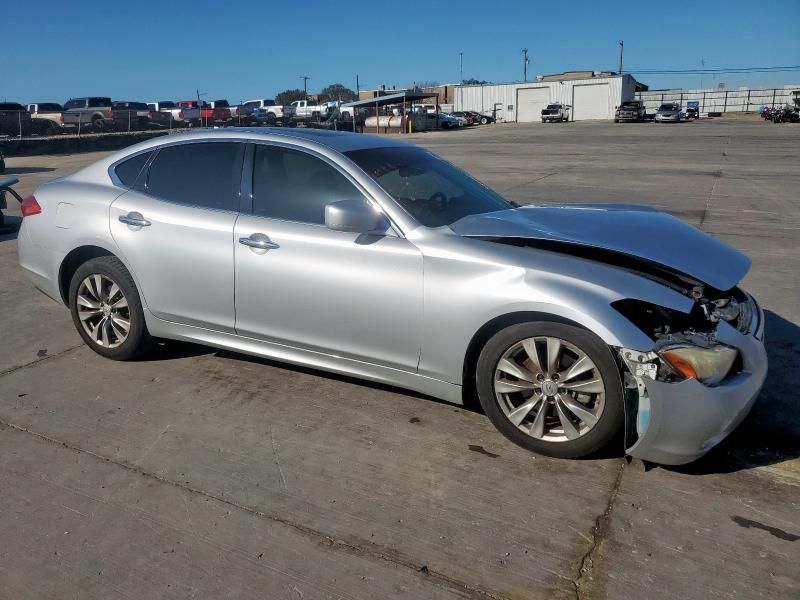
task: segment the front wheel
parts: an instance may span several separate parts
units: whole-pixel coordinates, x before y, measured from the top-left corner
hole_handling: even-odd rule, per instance
[[[116,360],[128,360],[137,356],[147,349],[152,341],[146,327],[142,306],[133,278],[119,259],[113,256],[102,256],[88,261],[79,267],[72,278],[69,293],[70,308],[74,324],[84,341],[92,350],[105,357]]]
[[[511,441],[531,451],[560,458],[577,458],[591,455],[610,443],[620,432],[624,423],[622,383],[619,370],[609,347],[593,333],[574,326],[551,322],[529,322],[508,327],[495,334],[483,348],[477,363],[476,380],[480,403],[492,423]]]

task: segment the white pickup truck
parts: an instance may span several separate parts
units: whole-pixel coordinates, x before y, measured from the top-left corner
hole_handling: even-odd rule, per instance
[[[249,100],[242,104],[240,114],[243,122],[248,121],[256,121],[256,111],[262,115],[265,124],[288,123],[295,114],[293,106],[278,105],[274,99],[256,99]]]
[[[299,100],[292,102],[291,106],[294,107],[295,117],[299,119],[326,118],[328,114],[328,109],[327,105],[320,105],[318,102],[310,100]]]
[[[200,120],[200,108],[186,108],[178,106],[175,102],[171,101],[149,102],[148,105],[151,111],[151,120],[155,125],[170,127],[186,127]]]

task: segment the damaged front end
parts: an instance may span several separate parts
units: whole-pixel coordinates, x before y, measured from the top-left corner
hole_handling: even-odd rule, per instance
[[[708,291],[696,284],[688,290],[695,302],[689,314],[635,300],[622,300],[611,305],[653,339],[653,348],[646,352],[621,347],[617,349],[623,375],[626,417],[625,449],[631,456],[663,464],[683,464],[699,458],[731,432],[748,413],[766,377],[767,363],[763,340],[763,313],[753,298],[737,288],[727,293]]]

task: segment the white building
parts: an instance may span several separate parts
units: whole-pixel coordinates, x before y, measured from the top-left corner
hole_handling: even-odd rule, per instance
[[[459,86],[455,87],[455,111],[468,110],[489,113],[496,109],[497,119],[508,122],[537,122],[541,120],[541,110],[551,103],[557,102],[571,106],[571,120],[613,120],[616,107],[623,101],[635,99],[636,92],[647,90],[647,86],[642,85],[630,75],[618,75],[607,73],[580,72],[546,76],[532,82]]]

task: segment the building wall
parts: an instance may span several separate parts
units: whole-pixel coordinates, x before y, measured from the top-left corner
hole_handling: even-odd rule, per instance
[[[700,103],[700,113],[717,112],[756,112],[762,106],[779,106],[793,101],[792,90],[800,90],[800,84],[784,86],[780,88],[760,88],[740,87],[733,89],[720,89],[712,88],[688,90],[679,89],[661,90],[655,90],[637,93],[635,98],[644,100],[648,111],[654,113],[662,103],[679,102],[685,109],[687,101],[696,101]]]
[[[574,94],[573,88],[577,85],[598,84],[608,84],[608,106],[605,118],[611,120],[614,116],[614,111],[621,101],[634,99],[635,82],[631,76],[600,77],[555,81],[549,81],[503,84],[491,84],[480,86],[455,86],[455,110],[471,110],[479,112],[491,112],[497,102],[498,106],[497,118],[509,122],[517,122],[517,90],[524,88],[548,88],[550,92],[550,102],[559,102],[572,105]]]

